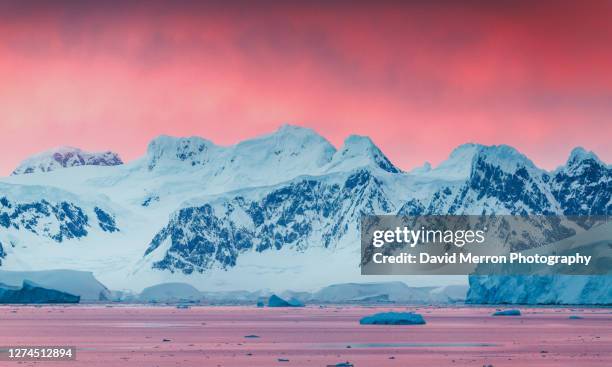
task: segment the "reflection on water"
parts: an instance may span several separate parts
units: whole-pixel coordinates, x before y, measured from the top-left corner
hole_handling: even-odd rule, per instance
[[[407,348],[414,347],[412,348],[425,347],[491,347],[498,346],[497,344],[487,343],[472,343],[462,342],[460,343],[364,343],[348,344],[352,348]]]
[[[110,323],[107,322],[103,323],[88,323],[84,325],[91,326],[100,326],[116,328],[174,328],[187,327],[194,326],[194,324],[184,324],[172,323],[150,322],[126,322]]]

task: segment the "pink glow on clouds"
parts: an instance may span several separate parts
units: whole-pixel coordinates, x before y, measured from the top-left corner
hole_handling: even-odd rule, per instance
[[[272,131],[284,122],[311,127],[339,146],[349,133],[370,135],[394,163],[407,170],[428,160],[436,165],[461,143],[510,144],[549,170],[564,162],[572,148],[579,145],[594,151],[605,161],[612,162],[612,25],[612,7],[609,2],[555,2],[554,7],[516,2],[491,3],[438,1],[435,5],[390,3],[381,5],[345,2],[325,3],[309,2],[259,3],[258,8],[236,5],[143,2],[131,7],[114,3],[105,7],[87,2],[56,2],[53,8],[41,2],[37,8],[20,2],[0,4],[0,174],[8,174],[25,156],[60,145],[73,145],[89,150],[115,150],[127,161],[143,154],[150,139],[160,134],[202,136],[223,145]]]

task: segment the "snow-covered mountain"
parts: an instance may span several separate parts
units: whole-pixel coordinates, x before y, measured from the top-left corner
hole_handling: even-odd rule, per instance
[[[565,166],[559,168],[552,174],[551,183],[552,193],[563,209],[564,214],[571,215],[610,214],[610,197],[612,189],[612,170],[605,164],[592,152],[588,152],[581,148],[575,148],[572,152]]]
[[[38,172],[48,172],[63,168],[88,165],[99,166],[112,166],[124,164],[118,154],[109,151],[105,152],[92,153],[84,151],[80,149],[71,147],[61,147],[35,155],[23,161],[12,173],[14,175],[26,174]]]
[[[83,165],[56,170],[34,170],[29,175],[14,175],[0,180],[0,258],[2,268],[9,270],[34,270],[60,268],[91,271],[110,288],[138,290],[162,282],[186,282],[205,290],[314,289],[334,283],[364,281],[359,271],[360,251],[358,223],[363,214],[605,214],[612,214],[611,169],[592,154],[579,149],[573,151],[566,165],[550,173],[538,168],[526,157],[511,147],[468,144],[459,147],[439,166],[404,172],[393,165],[368,137],[350,136],[338,150],[311,129],[283,125],[277,132],[229,146],[220,146],[199,137],[181,138],[162,136],[153,140],[142,158],[124,165],[105,167]],[[442,277],[432,282],[444,282]]]
[[[174,213],[167,225],[153,239],[149,248],[144,252],[145,257],[159,250],[163,251],[163,259],[153,264],[154,268],[173,271],[180,271],[189,274],[195,271],[203,272],[215,266],[219,266],[224,269],[235,266],[241,253],[248,251],[264,252],[270,250],[279,250],[286,247],[296,251],[305,251],[312,246],[321,246],[331,251],[342,242],[348,232],[358,233],[358,220],[363,214],[380,213],[392,213],[396,208],[384,189],[382,181],[365,168],[348,174],[334,174],[315,179],[311,177],[301,177],[284,184],[263,189],[245,191],[203,202],[199,204],[192,203]]]
[[[536,167],[528,158],[509,146],[484,146],[472,144],[466,144],[455,149],[447,160],[434,169],[417,173],[419,177],[432,178],[446,182],[443,188],[419,201],[408,201],[399,211],[406,214],[534,214],[549,214],[559,212],[560,205],[552,195],[549,184],[550,180],[549,173]]]

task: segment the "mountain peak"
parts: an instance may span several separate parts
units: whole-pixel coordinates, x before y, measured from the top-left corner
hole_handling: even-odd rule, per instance
[[[334,156],[330,166],[330,170],[351,170],[355,168],[367,166],[374,166],[391,173],[398,173],[402,171],[395,167],[369,137],[357,135],[350,135],[345,139],[344,144],[338,152]]]
[[[289,125],[283,125],[274,132],[245,140],[231,146],[219,146],[207,140],[197,137],[180,138],[165,136],[156,137],[149,145],[146,162],[149,171],[163,166],[163,171],[167,170],[178,171],[194,169],[222,183],[227,187],[234,185],[241,186],[247,182],[260,185],[274,183],[304,174],[315,174],[330,162],[336,150],[328,141],[312,129]]]
[[[447,179],[454,180],[467,178],[470,173],[474,157],[483,146],[478,144],[468,143],[459,146],[452,151],[447,159],[434,168],[413,170],[413,174],[423,175],[434,178]]]
[[[467,143],[459,146],[452,151],[448,159],[444,161],[436,167],[430,170],[416,170],[412,172],[434,178],[457,180],[462,180],[468,178],[473,168],[474,162],[478,159],[497,166],[507,171],[514,172],[517,168],[524,167],[531,169],[537,169],[531,160],[511,146],[505,145],[493,145],[489,146],[475,143]]]
[[[207,161],[207,154],[210,148],[214,147],[214,143],[199,137],[176,137],[165,135],[160,135],[152,140],[149,144],[147,150],[147,162],[149,170],[157,166],[162,162],[174,162],[179,161],[188,162],[191,166],[201,164]]]
[[[313,129],[301,126],[289,124],[282,124],[276,131],[272,133],[272,135],[277,134],[303,135],[315,135],[320,136],[320,135],[316,133]]]
[[[487,160],[487,162],[497,165],[509,171],[514,171],[518,168],[526,167],[524,168],[536,169],[536,167],[530,159],[516,149],[508,145],[502,145],[480,146],[478,150],[478,156],[482,157]]]
[[[375,146],[373,142],[370,137],[361,135],[354,134],[350,134],[352,135],[347,136],[344,141],[344,145],[354,145],[358,146],[359,145],[368,147],[373,146]]]
[[[603,163],[594,152],[588,151],[582,147],[575,147],[571,152],[569,157],[567,161],[567,166],[572,166],[586,160],[592,160],[596,162],[601,165],[603,165]]]
[[[124,164],[118,154],[110,151],[100,152],[87,152],[75,147],[65,146],[61,146],[56,148],[40,153],[34,155],[21,162],[17,168],[13,171],[12,175],[16,175],[43,172],[48,172],[63,168],[88,165],[103,166],[111,166]]]
[[[261,164],[265,162],[284,165],[283,163],[292,165],[299,164],[313,168],[321,167],[329,163],[336,150],[331,143],[312,129],[293,125],[284,124],[274,132],[251,139],[245,140],[230,148],[233,149],[232,154],[241,160],[247,160],[252,163]],[[291,167],[292,170],[297,167]]]
[[[287,147],[292,146],[296,149],[308,148],[312,145],[323,145],[334,150],[333,146],[322,136],[312,129],[310,128],[287,124],[282,124],[276,131],[239,142],[236,147],[248,145],[259,145],[263,144],[270,145],[283,145]]]

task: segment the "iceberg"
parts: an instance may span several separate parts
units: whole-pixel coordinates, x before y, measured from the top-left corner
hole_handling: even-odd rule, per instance
[[[312,299],[315,301],[325,303],[387,303],[391,302],[400,303],[422,304],[427,303],[447,303],[461,298],[460,291],[452,290],[453,296],[449,295],[446,288],[426,287],[410,287],[404,283],[399,281],[392,282],[356,283],[346,283],[336,284],[325,287],[313,294]],[[467,288],[463,286],[463,298],[464,300]]]
[[[20,288],[0,284],[0,304],[37,304],[60,303],[79,303],[81,297],[67,293],[51,289],[44,288],[32,282],[25,280]]]
[[[612,284],[610,276],[586,275],[548,275],[536,276],[524,275],[502,276],[479,276],[471,275],[469,279],[470,287],[466,303],[477,304],[569,304],[596,305],[612,305]]]
[[[0,270],[0,282],[10,286],[19,287],[26,280],[45,288],[67,293],[72,295],[79,296],[81,301],[106,301],[112,299],[111,292],[101,283],[97,280],[91,272],[68,270],[25,271],[8,271]]]
[[[469,282],[470,286],[466,302],[476,304],[572,304],[595,305],[612,305],[612,278],[609,274],[610,265],[612,258],[609,250],[612,236],[612,222],[608,221],[603,224],[562,240],[537,248],[522,252],[527,255],[532,255],[546,248],[548,252],[558,255],[567,255],[575,252],[597,254],[597,260],[589,266],[595,274],[608,274],[602,275],[554,274],[539,272],[532,275],[469,275]],[[503,267],[508,270],[508,274],[512,274],[511,264],[507,264]]]
[[[268,307],[304,307],[304,304],[298,300],[294,298],[293,298],[288,301],[287,301],[280,297],[274,294],[269,298],[268,303]]]
[[[164,283],[146,288],[142,291],[139,297],[140,301],[144,302],[161,303],[190,302],[198,302],[202,297],[202,293],[194,287],[185,283]]]
[[[521,314],[520,310],[516,309],[510,309],[506,310],[500,310],[493,313],[492,316],[521,316]]]
[[[262,302],[262,308],[266,298],[269,298],[271,293],[266,290],[249,291],[243,290],[232,290],[230,291],[205,291],[201,292],[203,301],[204,299],[209,304],[221,304],[225,305],[232,304],[241,304],[245,305]]]
[[[379,313],[369,316],[364,317],[360,320],[360,324],[365,325],[421,325],[426,324],[426,322],[422,315],[411,312],[406,313],[402,312],[388,312],[384,313]]]

